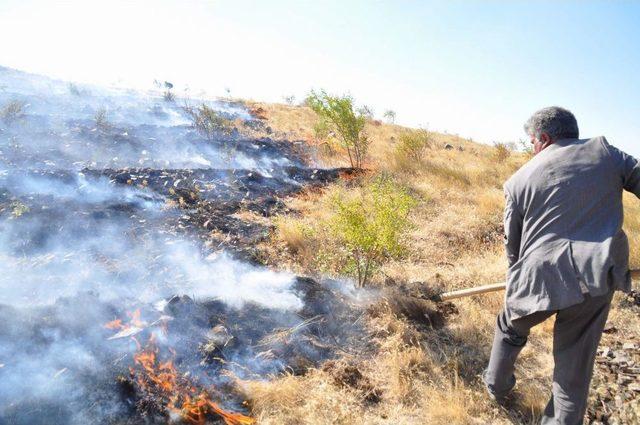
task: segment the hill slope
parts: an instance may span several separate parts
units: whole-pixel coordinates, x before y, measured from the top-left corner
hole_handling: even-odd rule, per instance
[[[431,133],[368,120],[365,130],[371,142],[366,171],[352,170],[332,135],[316,131],[317,118],[310,108],[225,99],[213,101],[176,98],[170,90],[145,93],[78,86],[0,67],[0,237],[5,243],[1,246],[0,309],[0,334],[0,423],[85,423],[90,420],[114,424],[147,422],[252,423],[251,415],[264,424],[394,424],[535,423],[548,396],[552,363],[550,350],[552,321],[535,329],[518,365],[518,398],[508,409],[499,408],[486,398],[478,377],[488,358],[495,316],[502,304],[502,294],[496,293],[437,304],[430,300],[434,292],[502,281],[506,267],[502,244],[502,184],[528,157],[503,146],[487,146],[452,135]],[[347,278],[350,264],[331,225],[337,200],[365,200],[383,175],[397,193],[407,193],[413,199],[409,230],[400,234],[401,249],[386,253],[367,287],[355,290]],[[640,295],[617,295],[599,358],[588,416],[606,423],[638,423],[638,372],[640,332]],[[637,200],[627,196],[626,229],[632,244],[632,266],[640,267],[640,209]]]
[[[525,154],[476,143],[451,135],[432,133],[430,145],[417,160],[409,161],[398,154],[399,136],[408,129],[371,120],[365,129],[372,140],[368,173],[355,180],[338,182],[320,192],[312,191],[288,199],[289,213],[278,219],[271,239],[261,245],[265,261],[307,274],[340,273],[337,266],[317,259],[327,242],[326,235],[307,230],[317,228],[327,214],[326,201],[335,191],[353,191],[370,177],[381,173],[390,175],[420,200],[412,215],[413,229],[408,237],[409,252],[402,258],[390,261],[376,275],[373,285],[382,290],[383,300],[369,311],[366,319],[369,331],[370,350],[365,353],[348,353],[340,360],[304,376],[290,376],[267,383],[251,383],[254,407],[262,423],[378,423],[383,424],[436,423],[536,423],[549,395],[553,363],[551,352],[553,320],[535,328],[518,364],[517,400],[509,409],[499,408],[486,397],[478,376],[488,360],[495,316],[502,304],[502,292],[458,300],[438,313],[444,324],[423,319],[429,308],[401,302],[405,297],[426,299],[434,287],[448,290],[502,281],[506,270],[502,239],[502,183],[529,158]],[[640,307],[636,291],[632,297],[616,294],[593,381],[588,418],[606,423],[629,423],[638,421],[640,399],[636,382],[640,355]],[[274,133],[289,139],[302,139],[315,148],[320,162],[331,165],[343,164],[339,151],[327,156],[323,142],[314,139],[315,114],[306,107],[253,103],[250,108],[259,111]],[[625,193],[625,228],[631,242],[632,267],[640,267],[640,202]],[[607,388],[612,385],[619,385],[615,391]]]

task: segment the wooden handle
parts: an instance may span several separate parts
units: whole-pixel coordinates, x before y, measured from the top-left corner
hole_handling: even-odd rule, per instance
[[[470,288],[453,291],[442,293],[439,297],[440,300],[443,301],[475,295],[484,293],[500,291],[506,288],[506,283],[497,283]],[[629,271],[633,280],[640,280],[640,269],[634,269]]]
[[[484,293],[500,291],[506,288],[506,283],[496,283],[494,284],[484,285],[482,286],[458,290],[447,292],[440,294],[439,299],[442,301],[447,301],[453,299],[465,297]]]

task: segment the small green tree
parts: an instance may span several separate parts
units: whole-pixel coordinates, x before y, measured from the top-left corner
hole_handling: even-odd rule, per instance
[[[406,249],[403,237],[410,224],[408,216],[416,201],[401,187],[395,184],[389,177],[377,177],[371,184],[362,188],[359,195],[350,197],[343,193],[335,196],[331,199],[332,214],[328,220],[328,227],[341,246],[346,260],[345,271],[354,276],[359,287],[366,286],[375,270],[387,259],[402,255]]]
[[[367,118],[362,111],[355,112],[352,97],[347,95],[341,96],[330,96],[323,89],[318,93],[313,90],[306,100],[306,104],[318,114],[319,118],[330,126],[334,131],[342,147],[346,149],[351,166],[355,168],[362,168],[364,163],[370,142],[365,133],[364,128]]]

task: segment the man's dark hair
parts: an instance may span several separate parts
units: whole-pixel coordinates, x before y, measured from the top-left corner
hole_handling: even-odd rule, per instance
[[[529,136],[539,137],[542,133],[546,133],[554,140],[569,138],[579,138],[579,132],[578,125],[574,115],[569,110],[556,106],[552,106],[540,110],[534,113],[527,121],[524,126],[525,131]]]

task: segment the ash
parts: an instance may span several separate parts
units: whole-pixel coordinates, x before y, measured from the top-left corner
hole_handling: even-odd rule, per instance
[[[337,282],[329,285],[262,267],[255,259],[254,245],[270,231],[263,223],[242,220],[241,211],[267,217],[282,209],[281,199],[306,187],[330,182],[349,170],[312,168],[295,144],[263,138],[247,139],[235,129],[231,134],[205,140],[192,128],[180,102],[166,102],[157,94],[81,87],[0,67],[0,106],[20,104],[20,113],[0,120],[0,424],[160,423],[189,421],[190,416],[176,416],[162,399],[139,387],[134,356],[152,342],[158,354],[171,362],[190,388],[202,388],[222,407],[242,412],[245,395],[237,382],[242,379],[266,379],[281,372],[302,373],[338,352],[360,344],[354,334],[364,304]],[[257,122],[241,104],[208,101],[208,105],[230,119]],[[108,123],[94,118],[106,112]],[[206,421],[219,421],[211,414]]]

